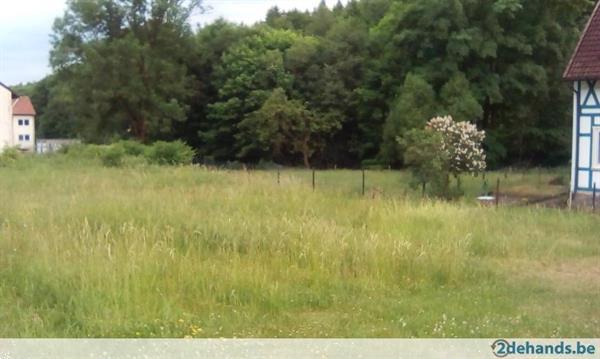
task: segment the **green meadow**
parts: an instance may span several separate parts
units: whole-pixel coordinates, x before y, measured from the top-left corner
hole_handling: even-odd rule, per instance
[[[44,158],[25,158],[0,170],[0,337],[142,337],[146,338],[221,337],[375,337],[600,337],[600,222],[594,214],[528,207],[483,208],[472,199],[484,188],[483,178],[465,178],[466,199],[454,203],[424,199],[407,185],[409,178],[405,172],[366,171],[366,193],[363,197],[361,171],[318,171],[314,191],[310,171],[282,170],[279,185],[276,171],[231,171],[194,167],[135,166],[109,169],[94,161],[73,161],[63,156]],[[533,171],[527,172],[505,171],[487,174],[488,187],[493,187],[499,177],[503,186],[515,192],[560,191],[547,184],[565,171]]]

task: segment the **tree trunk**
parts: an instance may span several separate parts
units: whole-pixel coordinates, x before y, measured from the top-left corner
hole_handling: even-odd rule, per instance
[[[309,169],[311,168],[310,159],[310,151],[309,147],[308,142],[309,141],[305,140],[302,148],[303,158],[304,164],[307,169]]]
[[[450,174],[448,173],[444,175],[443,182],[443,195],[446,199],[450,199]]]
[[[307,169],[310,169],[311,167],[308,153],[305,149],[303,152],[303,158],[304,164]]]
[[[143,143],[145,143],[147,138],[147,131],[145,118],[141,117],[135,119],[133,125],[133,134],[136,139]]]

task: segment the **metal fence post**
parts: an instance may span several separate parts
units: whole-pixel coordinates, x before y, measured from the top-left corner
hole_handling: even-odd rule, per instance
[[[366,170],[362,169],[362,196],[365,196],[366,178],[365,171]]]

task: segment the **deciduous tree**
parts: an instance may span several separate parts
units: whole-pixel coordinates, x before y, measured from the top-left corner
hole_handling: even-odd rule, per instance
[[[191,40],[192,31],[188,21],[194,12],[200,9],[200,0],[71,0],[63,17],[55,21],[51,62],[54,69],[68,85],[75,104],[72,109],[78,116],[85,129],[84,133],[89,139],[98,140],[108,136],[124,136],[128,134],[142,141],[167,135],[172,131],[174,122],[187,120],[187,101],[194,90],[194,83],[188,72],[187,63],[193,44]]]

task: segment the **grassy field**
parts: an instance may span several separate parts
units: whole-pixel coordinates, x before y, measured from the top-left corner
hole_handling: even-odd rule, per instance
[[[312,191],[309,171],[284,171],[278,186],[275,172],[220,171],[188,167],[173,168],[147,167],[115,169],[60,158],[26,159],[0,171],[0,337],[600,337],[600,235],[596,215],[536,208],[481,208],[468,199],[454,204],[423,200],[408,188],[406,174],[393,172],[367,172],[368,195],[362,198],[360,172],[334,171],[317,174],[317,191]],[[500,176],[506,186],[517,191],[541,191],[558,174],[552,170],[527,173],[495,173],[487,176],[491,184]],[[482,186],[482,179],[464,179],[469,198],[477,194]]]

